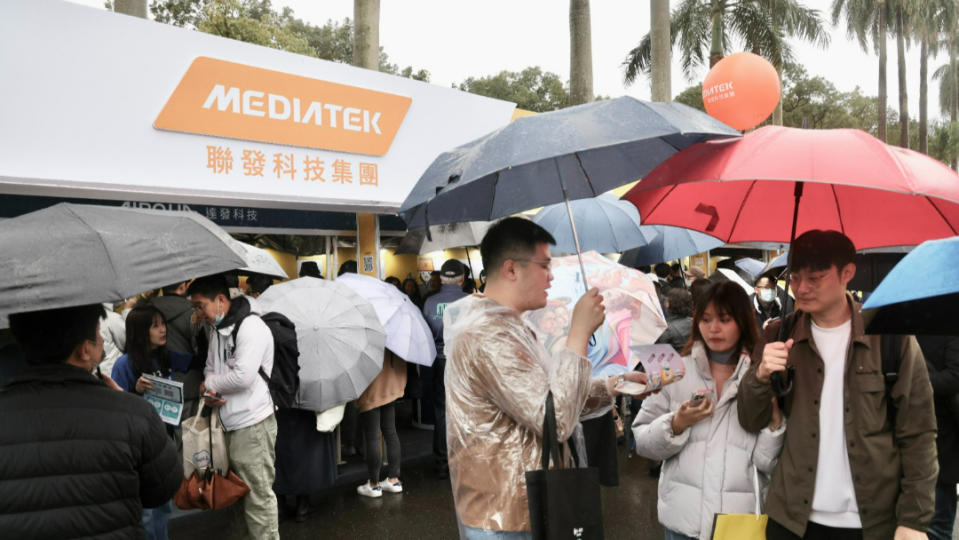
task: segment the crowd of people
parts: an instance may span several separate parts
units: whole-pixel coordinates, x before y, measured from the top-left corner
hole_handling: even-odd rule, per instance
[[[701,269],[661,264],[647,271],[658,292],[669,324],[657,342],[672,345],[685,363],[685,376],[657,391],[632,397],[639,406],[631,426],[636,452],[660,466],[657,511],[667,539],[710,539],[716,513],[751,513],[758,502],[769,517],[766,538],[951,539],[959,469],[954,459],[959,433],[950,405],[959,390],[959,340],[945,337],[867,336],[858,302],[846,289],[856,272],[852,242],[837,231],[808,231],[795,240],[788,255],[794,299],[779,290],[777,274],[761,275],[750,295],[738,283],[707,277]],[[256,301],[273,279],[251,275],[244,295],[229,276],[215,275],[165,286],[159,294],[115,306],[92,305],[10,315],[10,329],[22,351],[21,372],[15,375],[4,365],[6,383],[0,396],[0,529],[13,537],[166,537],[172,498],[184,479],[178,427],[161,421],[142,396],[158,377],[184,383],[184,419],[203,409],[214,410],[225,430],[230,466],[251,490],[242,500],[246,527],[252,538],[278,538],[282,496],[291,496],[294,520],[303,521],[309,511],[309,494],[330,487],[336,479],[335,437],[317,430],[314,412],[275,406],[268,379],[274,367],[274,337]],[[583,437],[583,420],[610,412],[624,382],[648,383],[641,370],[597,379],[587,356],[590,338],[606,318],[601,293],[592,288],[573,307],[565,349],[550,353],[521,314],[546,306],[553,236],[530,220],[508,217],[491,226],[482,242],[481,295],[468,265],[450,259],[421,286],[413,279],[386,278],[420,310],[435,339],[437,355],[431,369],[418,369],[386,349],[381,372],[357,400],[348,405],[342,421],[344,447],[362,449],[367,475],[357,495],[372,498],[403,492],[396,405],[419,377],[428,377],[433,418],[434,474],[450,480],[461,539],[530,539],[525,473],[540,468],[546,396],[551,396],[564,462],[574,464],[567,447]],[[323,279],[315,263],[305,263],[299,275]],[[340,267],[340,274],[357,270],[352,260]]]

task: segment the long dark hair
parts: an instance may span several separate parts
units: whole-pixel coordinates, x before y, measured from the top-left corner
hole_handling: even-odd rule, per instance
[[[126,352],[129,358],[136,379],[145,373],[152,374],[156,373],[158,366],[161,376],[165,377],[169,376],[171,368],[170,354],[165,344],[151,351],[150,330],[154,320],[157,316],[166,326],[166,321],[161,311],[151,304],[144,303],[138,305],[131,310],[126,319]]]
[[[695,298],[691,335],[683,351],[684,356],[690,354],[694,343],[698,341],[705,343],[699,328],[705,309],[712,303],[719,315],[729,315],[736,323],[740,332],[740,338],[734,353],[739,355],[744,350],[750,354],[759,339],[756,319],[752,304],[749,297],[741,286],[734,282],[724,280],[711,285]]]

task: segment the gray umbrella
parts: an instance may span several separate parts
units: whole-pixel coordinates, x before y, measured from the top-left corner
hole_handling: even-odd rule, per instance
[[[489,221],[533,208],[570,200],[592,197],[638,179],[684,147],[713,138],[739,136],[738,132],[702,112],[678,103],[649,103],[626,96],[518,119],[483,137],[438,156],[422,176],[400,209],[400,214],[409,227],[464,221]]]
[[[243,258],[231,248],[229,235],[210,221],[194,212],[174,212],[63,203],[4,221],[0,233],[0,325],[5,325],[8,314],[89,304],[125,298],[141,292],[199,276],[212,274],[245,266]]]
[[[277,311],[287,316],[296,326],[300,372],[300,387],[297,397],[297,408],[320,412],[358,398],[381,371],[386,339],[386,334],[372,305],[339,280],[329,281],[312,277],[304,277],[271,286],[258,299],[259,306],[266,311]]]
[[[585,251],[594,250],[600,253],[619,253],[648,244],[657,237],[659,231],[652,226],[642,226],[639,213],[636,207],[627,201],[623,201],[611,194],[603,194],[597,197],[572,201],[570,207],[579,237],[580,247]],[[576,253],[576,248],[566,205],[561,203],[543,208],[533,217],[533,221],[551,233],[557,242],[554,251],[565,253]]]

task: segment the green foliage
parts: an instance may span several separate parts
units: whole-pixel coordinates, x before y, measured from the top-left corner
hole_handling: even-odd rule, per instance
[[[671,45],[679,48],[680,60],[683,71],[689,79],[698,67],[707,65],[713,52],[721,57],[730,52],[733,42],[742,42],[743,49],[765,57],[778,68],[793,62],[793,52],[786,38],[797,38],[825,47],[828,43],[829,37],[818,10],[807,8],[798,0],[680,0],[670,19],[670,33]],[[651,68],[651,44],[648,32],[629,53],[623,63],[625,84],[632,84],[640,73],[648,73]],[[721,50],[711,51],[713,24],[721,25],[717,28],[721,35]]]
[[[150,5],[150,11],[156,21],[183,27],[194,28],[201,31],[238,40],[285,50],[336,62],[351,64],[353,60],[353,27],[350,19],[346,18],[341,22],[329,20],[322,26],[314,25],[295,17],[291,8],[286,7],[280,12],[274,10],[270,0],[154,0]],[[413,79],[428,82],[430,73],[423,69],[415,70],[411,65],[404,68],[390,62],[388,56],[380,47],[380,71]]]
[[[699,85],[692,86],[686,89],[674,98],[674,101],[681,103],[705,112],[704,102],[702,96],[702,84],[697,84]]]
[[[930,131],[928,142],[928,149],[929,155],[938,159],[948,164],[959,159],[959,122],[940,121],[933,124]]]
[[[544,112],[564,108],[569,105],[569,88],[556,73],[543,71],[539,66],[525,68],[522,72],[502,71],[495,75],[477,78],[471,77],[456,86],[460,90],[516,103],[518,108],[539,112]]]

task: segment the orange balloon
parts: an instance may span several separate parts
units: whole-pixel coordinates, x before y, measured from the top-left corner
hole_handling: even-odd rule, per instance
[[[702,92],[705,108],[708,114],[734,128],[740,130],[750,129],[762,122],[775,110],[780,98],[781,89],[778,75],[772,64],[765,59],[755,54],[747,52],[740,52],[727,56],[716,64],[709,72],[704,80]]]

